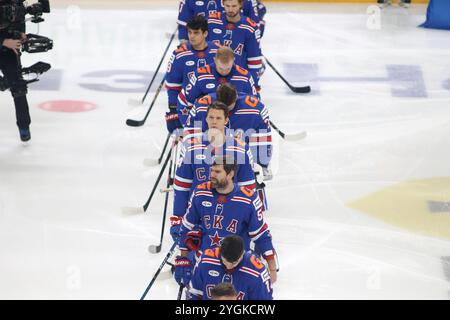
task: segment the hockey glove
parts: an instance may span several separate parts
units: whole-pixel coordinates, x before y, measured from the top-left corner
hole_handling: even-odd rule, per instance
[[[186,246],[191,250],[196,252],[197,251],[200,249],[202,241],[202,231],[200,230],[193,230],[188,232],[186,237],[185,242]]]
[[[176,260],[175,261],[175,271],[174,275],[176,282],[180,285],[187,285],[191,279],[193,266],[191,262],[187,257],[177,256]]]
[[[272,170],[268,167],[262,167],[264,181],[268,181],[273,179],[273,175]]]
[[[169,110],[169,112],[166,112],[166,116],[165,117],[167,128],[170,134],[172,134],[175,130],[180,129],[184,128],[183,127],[179,119],[179,117],[176,108],[170,107]]]
[[[264,180],[263,167],[260,165],[256,163],[253,164],[253,169],[255,177],[256,183],[256,189],[261,189],[265,187]]]
[[[179,237],[180,230],[183,218],[180,216],[171,216],[170,219],[171,226],[170,231],[170,233],[174,241],[177,241]]]

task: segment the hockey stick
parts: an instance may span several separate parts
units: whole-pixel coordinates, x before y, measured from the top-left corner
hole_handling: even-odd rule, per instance
[[[172,134],[168,133],[165,143],[160,156],[158,159],[159,160],[151,159],[144,159],[144,160],[143,164],[146,166],[152,166],[159,165],[162,161],[162,159],[166,150],[168,145],[169,139],[171,135]]]
[[[159,63],[151,81],[147,88],[147,89],[141,101],[135,100],[130,99],[129,102],[131,105],[142,105],[144,102],[155,79],[158,73],[160,68],[173,40],[174,39],[178,29],[178,25],[177,27],[171,36],[168,44]]]
[[[166,158],[163,166],[158,176],[150,195],[147,201],[144,205],[143,207],[137,207],[139,208],[133,207],[126,207],[122,208],[122,212],[125,214],[137,214],[144,213],[146,212],[155,192],[163,174],[171,156],[172,150],[170,150]]]
[[[310,86],[298,87],[296,87],[290,84],[278,71],[270,62],[266,57],[264,57],[267,63],[273,70],[281,79],[290,89],[292,91],[295,93],[309,93],[311,90]]]
[[[143,294],[140,299],[140,300],[144,300],[144,299],[161,271],[164,266],[172,255],[177,245],[177,241],[175,241],[162,262],[160,266],[153,277]]]
[[[145,116],[142,120],[138,120],[128,119],[127,118],[126,123],[128,126],[139,127],[137,126],[142,126],[145,122],[153,107],[162,88],[164,84],[165,78],[164,76],[156,92],[153,100]]]
[[[307,132],[305,131],[299,133],[293,134],[286,134],[283,132],[270,120],[270,124],[272,128],[274,128],[281,137],[287,141],[298,141],[303,139],[306,138],[307,134]]]
[[[150,253],[151,253],[155,254],[160,252],[161,250],[163,238],[164,237],[165,223],[166,217],[168,204],[169,192],[166,192],[165,196],[164,211],[163,209],[162,226],[160,240],[160,241],[159,245],[155,246],[156,245],[150,245],[148,249]],[[169,169],[166,187],[168,189],[172,184],[172,178],[173,160],[173,156],[176,156],[176,151],[174,154],[172,151],[172,157],[170,161]],[[177,145],[177,141],[175,138],[173,146],[171,147],[173,148]]]
[[[180,285],[179,288],[177,299],[177,300],[181,300],[182,294],[184,289],[184,285]]]

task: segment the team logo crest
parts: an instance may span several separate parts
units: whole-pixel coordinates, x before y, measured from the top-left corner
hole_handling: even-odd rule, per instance
[[[214,277],[218,277],[220,275],[219,272],[218,272],[214,270],[211,270],[207,273],[211,276]]]
[[[202,204],[203,206],[207,207],[211,207],[212,205],[212,203],[207,201],[203,201]]]

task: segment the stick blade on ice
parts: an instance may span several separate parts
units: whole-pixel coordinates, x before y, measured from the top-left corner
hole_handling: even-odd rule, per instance
[[[293,92],[298,93],[310,93],[311,91],[311,90],[310,86],[306,86],[304,87],[293,87],[291,88]]]
[[[305,131],[302,132],[293,134],[285,134],[285,135],[284,139],[288,141],[297,141],[305,139],[307,136],[307,132]]]
[[[135,120],[131,119],[127,119],[126,122],[127,125],[129,126],[136,127],[141,126],[143,125],[143,121]]]
[[[148,247],[148,251],[153,254],[156,254],[160,252],[161,250],[161,245],[155,246],[156,245],[151,245]]]

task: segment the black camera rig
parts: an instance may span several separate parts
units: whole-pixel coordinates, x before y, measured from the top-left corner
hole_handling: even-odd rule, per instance
[[[42,17],[43,13],[50,13],[50,5],[49,0],[38,0],[38,3],[33,4],[29,6],[26,6],[22,3],[26,0],[4,0],[0,2],[0,21],[5,22],[19,22],[17,23],[25,22],[25,18],[26,14],[32,15],[31,22],[35,23],[39,23],[45,21]]]
[[[42,62],[38,62],[27,68],[22,68],[21,73],[22,71],[22,76],[30,75],[32,74],[36,75],[36,77],[36,78],[29,80],[18,80],[20,81],[25,85],[35,82],[40,81],[37,79],[37,75],[38,76],[50,70],[51,66],[50,64]],[[4,78],[0,76],[0,91],[4,91],[10,88],[11,84]]]
[[[38,0],[38,3],[28,6],[23,3],[26,0],[0,0],[0,26],[8,38],[18,40],[22,40],[22,28],[28,20],[34,23],[39,23],[45,21],[42,17],[43,13],[50,13],[50,5],[49,0]],[[47,52],[53,48],[53,41],[46,37],[34,34],[27,34],[27,39],[22,46],[22,51],[29,53]],[[21,69],[22,76],[32,74],[36,75],[36,78],[29,80],[19,80],[26,85],[38,81],[38,76],[46,72],[51,68],[50,64],[42,62],[38,62],[29,67]],[[0,91],[3,91],[11,87],[11,84],[7,82],[4,78],[0,76]],[[31,15],[31,19],[26,19],[26,14]]]

